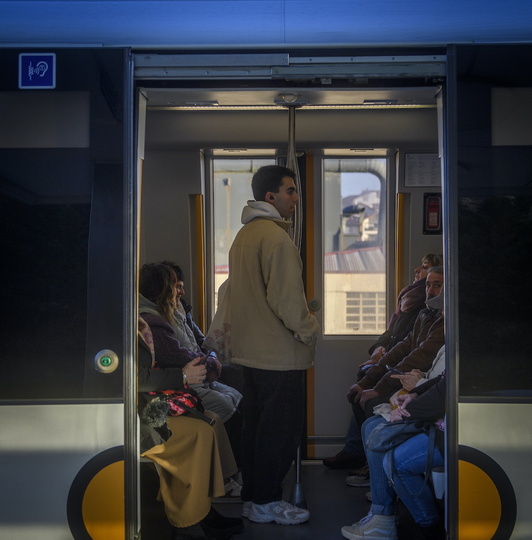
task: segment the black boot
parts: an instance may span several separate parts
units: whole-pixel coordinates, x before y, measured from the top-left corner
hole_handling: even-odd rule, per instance
[[[217,512],[212,506],[208,515],[200,522],[201,526],[207,537],[219,540],[229,540],[233,534],[237,534],[243,531],[243,522],[241,518],[236,518],[226,517]]]

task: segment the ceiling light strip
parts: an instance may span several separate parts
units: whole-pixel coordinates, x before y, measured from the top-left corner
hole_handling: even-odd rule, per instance
[[[283,111],[287,108],[275,105],[269,105],[253,106],[249,105],[229,106],[220,105],[214,106],[179,106],[147,106],[148,110],[157,111],[252,111],[256,110]],[[351,110],[358,109],[362,110],[369,109],[436,109],[438,105],[428,104],[353,104],[349,105],[306,105],[300,108],[301,111],[314,110]]]

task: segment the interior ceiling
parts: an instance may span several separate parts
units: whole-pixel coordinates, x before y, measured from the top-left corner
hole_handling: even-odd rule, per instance
[[[148,100],[147,106],[151,109],[161,109],[179,107],[209,106],[216,109],[216,105],[223,107],[273,107],[283,102],[283,95],[297,104],[310,107],[314,106],[337,107],[354,105],[365,106],[377,105],[391,107],[396,106],[435,106],[438,87],[384,88],[329,89],[319,88],[297,88],[269,89],[162,89],[158,88],[142,89]]]
[[[413,137],[419,142],[418,131],[423,131],[423,141],[428,147],[435,137],[432,128],[439,86],[430,86],[354,88],[324,87],[306,87],[200,88],[165,88],[139,87],[147,100],[147,115],[145,149],[152,151],[191,148],[229,148],[233,153],[236,149],[277,148],[284,137],[285,114],[291,100],[300,107],[299,111],[319,115],[319,119],[298,113],[298,127],[310,122],[297,137],[298,143],[308,148],[327,145],[331,148],[395,148],[399,143],[412,144]],[[339,127],[340,116],[343,111],[351,114],[364,113],[355,124],[346,121]],[[237,112],[234,116],[231,111],[240,111],[244,114],[273,112],[260,118],[260,130],[256,129],[256,117],[248,116],[245,121]],[[386,113],[393,115],[401,108],[405,113],[391,119]],[[217,122],[217,114],[225,112],[223,121]]]

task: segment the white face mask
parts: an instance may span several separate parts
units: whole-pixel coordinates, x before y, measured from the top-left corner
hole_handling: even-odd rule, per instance
[[[426,306],[431,309],[433,309],[439,312],[443,311],[444,304],[444,300],[443,291],[441,294],[435,297],[431,298],[426,301]]]

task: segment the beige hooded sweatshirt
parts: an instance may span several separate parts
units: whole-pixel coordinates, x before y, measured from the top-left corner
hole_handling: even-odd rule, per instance
[[[267,202],[249,201],[242,213],[242,221],[244,225],[235,238],[229,254],[229,291],[225,297],[230,302],[233,363],[253,368],[282,371],[307,369],[313,365],[319,327],[315,318],[308,310],[302,279],[302,263],[299,253],[288,233],[291,222],[283,220],[275,208]]]

